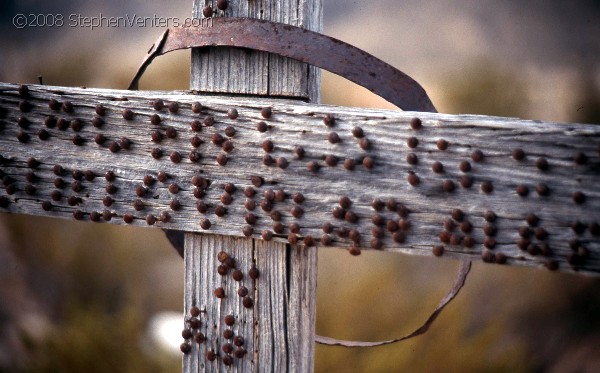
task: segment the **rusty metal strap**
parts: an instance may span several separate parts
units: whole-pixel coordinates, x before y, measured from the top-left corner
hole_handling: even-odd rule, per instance
[[[366,88],[404,110],[413,111],[436,112],[435,108],[425,91],[417,82],[407,75],[379,59],[355,47],[334,38],[294,26],[257,19],[224,17],[201,20],[201,26],[174,28],[166,30],[148,52],[131,83],[128,89],[137,89],[139,80],[147,67],[155,57],[176,50],[199,47],[212,47],[217,46],[245,48],[267,52],[290,58],[330,71]]]
[[[373,347],[391,344],[403,341],[426,333],[437,317],[442,311],[457,295],[464,285],[468,274],[471,268],[471,261],[461,261],[459,267],[453,286],[443,299],[438,304],[432,313],[422,325],[410,334],[397,338],[391,340],[371,342],[356,341],[340,340],[328,337],[316,336],[315,341],[320,344],[348,347]]]

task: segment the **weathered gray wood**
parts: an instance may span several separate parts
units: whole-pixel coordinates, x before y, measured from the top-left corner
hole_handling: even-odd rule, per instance
[[[201,344],[193,343],[192,353],[184,355],[184,371],[217,371],[224,368],[219,357],[215,362],[206,361],[207,351],[213,350],[223,355],[222,346],[229,341],[223,337],[224,330],[231,329],[235,335],[244,337],[244,347],[249,353],[243,358],[234,358],[233,371],[300,371],[304,372],[312,370],[312,360],[296,358],[312,356],[314,348],[314,317],[317,255],[316,250],[298,246],[292,247],[273,242],[254,241],[250,239],[197,234],[190,234],[186,240],[185,261],[191,265],[186,269],[185,290],[185,302],[186,318],[190,318],[190,310],[194,305],[203,311],[200,316],[201,326],[196,332],[204,333],[207,341]],[[218,254],[223,251],[236,260],[236,268],[242,271],[243,277],[241,281],[234,280],[231,268],[225,276],[218,273]],[[251,309],[244,306],[242,297],[238,297],[238,289],[243,286],[249,290],[248,297],[255,302]],[[253,265],[263,269],[255,280],[248,275]],[[214,290],[221,286],[227,295],[221,299],[215,298]],[[233,326],[227,326],[224,321],[226,315],[232,315],[236,318]],[[246,257],[254,258],[255,262],[245,260]],[[289,312],[298,309],[299,313]]]
[[[236,49],[207,48],[192,50],[192,65],[198,66],[198,70],[192,69],[191,78],[191,86],[202,92],[237,94],[246,94],[270,96],[280,96],[309,99],[313,102],[319,102],[320,92],[320,73],[318,69],[296,61],[262,52]],[[230,1],[226,12],[218,11],[215,16],[222,16],[256,18],[298,26],[309,30],[322,32],[322,2],[318,0],[264,0],[262,1]],[[204,0],[194,0],[193,17],[203,18],[202,9],[209,4],[216,12],[216,1]]]
[[[261,176],[265,181],[253,198],[257,205],[253,212],[258,218],[252,237],[259,238],[263,230],[273,230],[273,219],[259,207],[264,191],[284,189],[286,201],[274,203],[273,208],[281,213],[284,233],[274,235],[274,241],[287,242],[290,222],[300,224],[300,239],[311,235],[319,245],[323,222],[331,222],[337,229],[331,234],[332,246],[349,247],[354,244],[349,239],[338,237],[339,228],[357,229],[362,238],[359,247],[370,247],[372,237],[372,200],[393,198],[410,210],[406,219],[410,224],[404,243],[395,243],[387,230],[381,240],[384,250],[431,256],[432,245],[444,245],[446,256],[464,259],[490,258],[490,253],[501,253],[508,258],[508,264],[535,266],[557,263],[560,270],[570,271],[574,268],[582,273],[600,273],[600,244],[597,229],[600,218],[600,126],[578,124],[560,124],[481,116],[432,114],[345,108],[297,103],[272,99],[251,99],[199,96],[178,92],[138,92],[31,86],[28,102],[34,107],[27,113],[19,112],[18,85],[0,84],[0,107],[6,109],[0,134],[0,154],[9,160],[3,164],[2,171],[16,180],[17,192],[12,195],[0,192],[10,203],[3,211],[71,218],[74,210],[81,210],[88,221],[92,211],[110,210],[114,215],[109,223],[122,224],[125,213],[134,214],[133,225],[146,226],[145,215],[169,211],[172,219],[169,223],[156,222],[156,226],[181,230],[240,236],[245,225],[244,188],[252,185],[251,176]],[[49,201],[55,177],[51,170],[56,163],[68,170],[92,170],[99,176],[112,169],[117,177],[114,183],[119,189],[110,208],[102,205],[106,182],[98,176],[93,182],[83,181],[83,191],[77,194],[68,188],[73,179],[66,174],[62,200],[53,203],[52,211],[44,211],[39,203]],[[441,243],[438,236],[455,208],[460,208],[473,225],[474,247]],[[530,238],[531,243],[552,249],[552,256],[534,255],[518,248],[519,229],[527,224],[527,214],[537,214],[540,223],[530,229],[543,228],[549,235],[544,239]],[[73,130],[46,129],[52,137],[42,142],[36,135],[48,115],[66,119],[78,118],[84,123],[79,135],[87,141],[83,146],[72,145]],[[234,126],[237,132],[231,139],[235,147],[224,167],[214,160],[225,151],[211,143],[212,134],[223,133],[228,126]],[[359,163],[354,171],[345,170],[341,163],[329,168],[322,159],[327,154],[359,161],[366,156],[374,158],[374,168],[368,171]],[[156,113],[149,101],[159,97],[168,102],[179,102],[180,110],[176,115],[161,110],[162,123],[158,126],[150,124],[149,117]],[[162,169],[170,174],[169,182],[149,186],[149,197],[139,198],[134,191],[146,174],[156,175]],[[359,221],[355,224],[333,218],[332,211],[342,196],[348,196]],[[128,137],[133,143],[131,149],[113,153],[92,141],[101,132],[110,140]],[[486,210],[496,212],[496,246],[492,251],[483,247]],[[274,142],[273,158],[285,157],[290,164],[285,170],[263,164],[263,141],[268,139]],[[226,181],[238,187],[223,218],[214,215]],[[212,182],[202,199],[194,198],[191,177],[199,174]],[[177,128],[177,137],[155,145],[150,138],[150,132],[167,127]],[[48,101],[53,98],[61,102],[70,100],[76,106],[73,114],[50,111]],[[158,161],[150,156],[152,148],[161,148],[167,153],[178,150],[184,161],[175,165],[166,155]],[[96,103],[103,103],[107,110],[104,127],[95,129],[91,124]],[[203,154],[199,164],[187,160],[193,135],[205,141],[197,150]],[[196,133],[189,128],[192,118],[202,119],[213,115],[217,123]],[[350,131],[360,125],[371,144],[370,150],[362,150]],[[25,194],[26,174],[31,171],[39,178],[31,183],[38,189],[34,195]],[[417,115],[423,121],[423,129],[413,131],[408,122]],[[135,113],[134,121],[125,121],[120,114],[124,108],[132,108]],[[336,116],[335,127],[327,128],[322,121],[326,113]],[[294,146],[303,146],[307,154],[302,160],[294,159]],[[401,219],[398,213],[385,210],[379,213],[388,221]],[[471,188],[460,187],[460,177],[470,175],[474,182]],[[524,149],[526,158],[520,162],[511,157],[515,148]],[[420,184],[412,187],[406,180],[411,171],[420,177]],[[201,101],[205,108],[201,114],[191,113],[191,103]],[[205,215],[196,211],[196,203],[201,200],[211,207]],[[169,203],[173,197],[179,199],[183,209],[170,212]],[[447,193],[441,188],[444,180],[454,180],[455,190]],[[549,196],[538,196],[536,186],[543,183],[549,187]],[[273,116],[268,120],[261,117],[261,107],[273,107]],[[434,161],[443,162],[444,174],[435,174],[431,168]],[[290,210],[297,204],[305,211],[301,218],[293,218]],[[30,133],[30,140],[26,145],[17,141],[17,132]],[[131,205],[138,198],[147,205],[144,211],[136,212]],[[573,257],[571,246],[577,240],[580,254],[590,253],[584,258]],[[83,199],[78,206],[69,206],[66,199],[71,194]],[[43,163],[35,169],[28,169],[26,162],[31,156]],[[524,197],[517,196],[516,187],[521,184],[529,187],[529,194]],[[328,132],[339,133],[340,143],[332,144],[327,141]],[[32,122],[27,129],[20,129],[16,123],[21,116]],[[418,155],[418,163],[412,166],[405,161],[409,152]],[[550,165],[546,171],[538,169],[536,161],[544,157]],[[316,173],[306,170],[309,161],[316,161],[321,167]],[[485,156],[479,164],[470,158],[478,148]],[[198,222],[206,217],[212,221],[211,229],[203,230]],[[587,197],[582,204],[574,203],[574,192],[581,192]],[[493,191],[488,194],[481,191],[483,181],[492,182]],[[292,194],[302,192],[306,200],[300,204],[293,202]],[[458,168],[461,161],[468,161],[473,169],[464,173]],[[409,137],[416,137],[420,143],[412,150],[406,145]],[[270,126],[267,132],[257,132],[257,124],[263,120]],[[226,112],[235,107],[240,115],[237,119],[228,119]],[[449,143],[447,150],[439,150],[435,144],[443,138]],[[179,183],[179,194],[169,193],[168,186],[174,182]],[[570,226],[577,221],[581,223],[582,232],[578,234]],[[578,164],[573,160],[580,153],[585,155],[585,162]],[[583,260],[572,267],[567,260]],[[457,228],[453,233],[467,236]]]
[[[202,237],[194,233],[185,233],[186,251],[200,251],[214,257],[220,251],[234,252],[239,266],[258,268],[261,274],[258,279],[252,280],[251,297],[253,305],[241,306],[242,300],[234,295],[221,299],[214,298],[213,290],[221,279],[207,278],[192,290],[186,285],[186,303],[190,292],[206,295],[201,304],[209,309],[222,309],[237,304],[237,311],[248,310],[243,318],[248,357],[235,360],[234,371],[309,372],[313,370],[315,329],[317,256],[315,247],[292,247],[280,242],[264,242],[249,238],[238,239],[234,242],[227,236]],[[313,67],[273,55],[246,50],[209,48],[192,50],[191,88],[197,91],[222,92],[229,94],[255,94],[310,99],[313,103],[319,100],[319,71]],[[230,1],[225,16],[256,17],[301,26],[318,32],[322,29],[321,0],[285,1],[260,2]],[[229,363],[222,347],[219,358],[214,362],[190,360],[207,356],[197,352],[198,345],[194,345],[191,353],[183,357],[183,372],[189,372],[219,370]],[[186,256],[185,264],[186,278],[204,277],[204,268]],[[216,2],[195,0],[193,16],[202,18],[202,8],[210,3],[217,10]],[[222,336],[214,338],[216,351],[225,343]],[[228,295],[237,290],[225,285]],[[215,324],[216,334],[222,334],[222,329]],[[218,321],[218,312],[212,317]]]

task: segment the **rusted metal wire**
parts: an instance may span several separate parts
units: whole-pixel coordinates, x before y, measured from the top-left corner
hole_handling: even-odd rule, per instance
[[[128,89],[137,89],[139,80],[146,69],[155,57],[177,50],[200,47],[212,47],[217,46],[247,48],[276,54],[316,66],[341,76],[366,88],[404,110],[413,111],[436,112],[435,108],[424,89],[412,78],[385,62],[353,46],[331,37],[290,25],[262,20],[246,18],[223,17],[203,20],[200,26],[167,29],[154,44],[143,61]]]

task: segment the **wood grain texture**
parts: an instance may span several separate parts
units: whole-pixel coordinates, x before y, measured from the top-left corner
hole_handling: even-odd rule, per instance
[[[234,243],[229,236],[221,235],[200,237],[196,234],[185,234],[187,250],[200,251],[212,257],[224,249],[233,252],[240,266],[257,269],[260,273],[259,278],[253,280],[246,274],[243,281],[251,280],[247,287],[251,293],[247,298],[236,297],[231,285],[222,284],[230,296],[222,299],[215,298],[212,289],[219,284],[219,279],[212,278],[200,284],[195,291],[208,294],[203,304],[209,309],[221,309],[231,303],[237,303],[237,312],[246,311],[244,322],[248,355],[240,359],[233,354],[236,361],[228,367],[224,365],[232,355],[226,355],[222,347],[218,359],[210,364],[204,355],[195,351],[197,361],[190,361],[190,355],[184,355],[183,372],[230,370],[245,372],[312,372],[314,368],[314,345],[315,333],[317,258],[316,248],[294,247],[281,242],[265,242],[252,238],[238,238]],[[192,50],[190,87],[196,91],[223,92],[229,94],[256,94],[268,96],[284,96],[320,102],[320,71],[314,67],[274,55],[248,50],[207,48]],[[270,1],[230,1],[226,11],[218,11],[217,16],[239,16],[263,19],[301,26],[311,30],[322,31],[322,0]],[[204,270],[186,256],[185,267],[187,277],[201,277]],[[202,7],[212,3],[213,9],[217,10],[216,1],[194,0],[193,17],[202,18]],[[233,138],[238,130],[231,126],[223,138]],[[221,196],[224,206],[228,203],[222,196],[229,197],[237,192]],[[222,140],[215,140],[211,135],[211,141],[218,144]],[[186,285],[186,303],[189,289]],[[241,303],[250,300],[253,305]]]
[[[186,312],[184,328],[189,328],[190,310],[195,306],[202,310],[200,317],[201,325],[193,334],[201,333],[207,338],[204,343],[191,342],[192,351],[183,357],[185,372],[213,372],[227,370],[243,372],[255,372],[312,371],[314,349],[314,319],[317,251],[298,246],[292,248],[284,244],[241,238],[200,234],[187,234],[185,253],[186,268],[184,305]],[[235,259],[235,268],[242,272],[243,277],[239,282],[234,279],[232,267],[223,275],[217,273],[221,264],[217,257],[221,251]],[[223,347],[226,343],[234,344],[234,361],[230,368],[223,364]],[[234,343],[235,336],[242,336],[247,354],[241,358],[235,357],[235,352],[238,348]],[[247,288],[249,292],[247,297],[253,301],[253,306],[244,306],[244,298],[237,295],[241,286]],[[209,361],[205,358],[211,349],[220,355],[215,361]],[[248,273],[253,266],[259,270],[259,277],[253,280]],[[226,315],[234,315],[235,322],[231,327],[225,324]],[[217,298],[214,291],[220,287],[224,290],[225,298]],[[224,330],[233,330],[234,339],[225,339]],[[304,323],[304,319],[313,323]]]
[[[299,62],[267,53],[240,49],[204,48],[192,50],[192,65],[198,66],[197,70],[193,69],[190,78],[192,87],[202,92],[272,96],[281,96],[308,99],[312,102],[319,102],[320,94],[320,73],[318,69]],[[226,11],[218,11],[215,16],[256,18],[293,25],[317,32],[322,32],[322,2],[317,0],[268,0],[264,1],[230,1]],[[193,17],[203,18],[202,9],[209,4],[215,11],[217,1],[205,0],[194,0]]]
[[[111,224],[124,224],[124,214],[133,214],[133,225],[147,226],[146,215],[169,211],[170,222],[157,221],[153,226],[212,234],[242,236],[247,212],[257,215],[252,237],[260,239],[262,231],[275,232],[271,211],[280,212],[283,234],[273,234],[273,241],[287,243],[290,222],[300,225],[299,240],[311,236],[318,245],[325,221],[334,225],[331,246],[370,248],[373,242],[373,233],[383,235],[380,241],[383,250],[431,256],[433,245],[444,245],[444,255],[462,259],[506,261],[508,265],[557,266],[559,270],[598,274],[600,267],[600,244],[598,228],[600,221],[600,128],[594,125],[549,123],[483,116],[432,114],[346,108],[295,103],[286,100],[229,98],[191,95],[183,92],[138,92],[31,86],[28,99],[18,96],[18,85],[0,84],[0,105],[3,109],[0,142],[3,175],[17,181],[0,193],[7,205],[1,211],[70,218],[79,209],[87,221],[93,211],[111,211]],[[84,126],[78,133],[86,142],[76,147],[71,141],[76,132],[43,126],[48,115],[69,120],[78,118]],[[335,219],[331,214],[342,196],[349,197],[357,222]],[[135,191],[147,174],[155,177],[161,169],[169,174],[169,180],[149,185],[146,197],[137,197]],[[263,165],[263,142],[271,139],[275,147],[269,154],[273,159],[286,158],[289,165],[286,169]],[[116,173],[114,203],[109,207],[102,205],[106,183],[102,176],[107,170]],[[81,192],[71,190],[71,170],[91,170],[98,176],[92,181],[83,180]],[[65,167],[61,200],[51,201],[56,176],[51,171],[55,163]],[[216,133],[226,138],[225,129],[233,126],[236,132],[230,139],[235,148],[228,153],[211,141]],[[274,201],[270,213],[260,208],[267,190],[284,190],[285,201]],[[179,104],[179,112],[155,111],[149,101],[158,98]],[[372,200],[394,200],[407,209],[374,211]],[[391,221],[406,226],[404,242],[395,242],[386,225]],[[132,141],[131,149],[113,153],[107,148],[110,141],[126,137]],[[450,222],[453,209],[461,209],[472,228],[470,232],[461,232],[459,221]],[[154,144],[151,140],[152,131],[164,133],[169,126],[177,130],[177,137]],[[193,176],[203,177],[210,183],[201,199],[194,196]],[[74,104],[73,114],[47,108],[50,99]],[[98,102],[107,109],[101,129],[91,125]],[[237,187],[228,206],[221,203],[224,183],[232,183]],[[194,132],[189,125],[193,119],[203,120],[212,115],[216,123]],[[371,145],[363,150],[351,131],[359,125]],[[356,244],[340,235],[345,229],[360,233],[360,242]],[[444,230],[454,234],[454,244],[441,242],[439,236]],[[383,217],[383,232],[373,231],[375,213]],[[334,154],[340,161],[336,166],[327,166],[323,157]],[[414,131],[409,124],[413,116],[422,119],[422,128]],[[202,157],[196,164],[187,159],[189,152],[196,149]],[[127,107],[135,112],[133,121],[123,120],[122,111]],[[328,113],[336,118],[333,128],[325,126],[322,120]],[[177,150],[184,160],[174,164],[167,155]],[[267,120],[260,115],[262,107],[272,107],[273,115]],[[344,159],[353,159],[357,165],[352,172],[342,165]],[[191,104],[200,101],[204,107],[202,113],[192,113]],[[298,145],[306,150],[303,159],[295,159],[294,150]],[[165,155],[157,160],[150,155],[153,148],[161,148]],[[182,209],[173,212],[168,206],[173,199],[179,200]],[[329,132],[337,132],[341,142],[333,144],[328,141]],[[162,119],[160,126],[150,124],[150,116],[158,113]],[[461,187],[460,180],[466,176],[472,177],[472,187]],[[406,179],[413,172],[421,182],[413,187]],[[101,133],[108,139],[101,145],[94,144],[94,136]],[[526,158],[514,160],[513,149],[523,149]],[[491,223],[485,220],[485,211],[493,211],[498,218]],[[367,169],[361,164],[365,157],[373,158],[373,169]],[[222,217],[215,216],[215,208],[221,204],[228,213]],[[42,142],[36,134],[44,128],[51,137]],[[218,165],[216,158],[225,153],[229,159],[225,166]],[[27,160],[32,157],[42,163],[34,169],[28,167]],[[292,196],[300,191],[306,199],[300,204],[293,201]],[[29,141],[23,144],[16,139],[20,132],[29,134]],[[443,174],[432,171],[433,162],[443,163]],[[257,194],[251,198],[244,197],[245,187],[252,187]],[[196,207],[200,201],[208,205],[207,213],[199,213]],[[520,197],[516,191],[519,185],[527,186],[528,194]],[[19,110],[20,102],[26,101],[32,106],[26,113]],[[265,184],[253,187],[251,177],[260,176]],[[82,199],[76,207],[68,204],[69,195]],[[245,206],[246,198],[254,201],[257,207],[250,212]],[[539,195],[535,190],[542,184],[548,188],[548,195]],[[295,205],[304,211],[298,219],[290,212]],[[195,135],[203,142],[197,149],[189,143]],[[453,191],[442,189],[446,179],[455,183]],[[239,116],[232,120],[226,115],[229,109],[237,109]],[[306,169],[309,161],[320,165],[316,173]],[[212,221],[209,230],[200,228],[202,218]],[[145,209],[137,212],[132,204],[139,198]],[[21,116],[31,123],[24,129],[17,126]],[[406,162],[410,152],[419,158],[415,165]],[[471,158],[478,149],[484,156],[478,163]],[[178,183],[179,193],[168,192],[170,183]],[[44,212],[40,204],[49,200],[53,209]],[[259,121],[267,123],[267,132],[257,131]],[[440,138],[448,142],[446,150],[437,149]],[[482,190],[483,183],[490,182],[493,190],[487,193]],[[486,237],[495,241],[495,247],[485,248]],[[470,171],[461,171],[460,162],[469,162]],[[531,247],[518,248],[524,240],[525,235]],[[472,247],[465,246],[466,236],[474,240]],[[27,181],[28,173],[35,173],[34,181]]]

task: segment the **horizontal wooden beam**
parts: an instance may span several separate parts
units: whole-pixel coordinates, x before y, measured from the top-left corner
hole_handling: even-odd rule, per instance
[[[0,190],[0,211],[127,225],[150,226],[194,232],[253,237],[301,244],[343,247],[356,254],[365,248],[425,255],[443,255],[458,258],[599,274],[600,264],[600,126],[551,123],[485,116],[436,114],[336,107],[270,99],[194,95],[190,92],[127,91],[39,86],[27,87],[1,83],[0,88],[0,169],[5,189]]]

